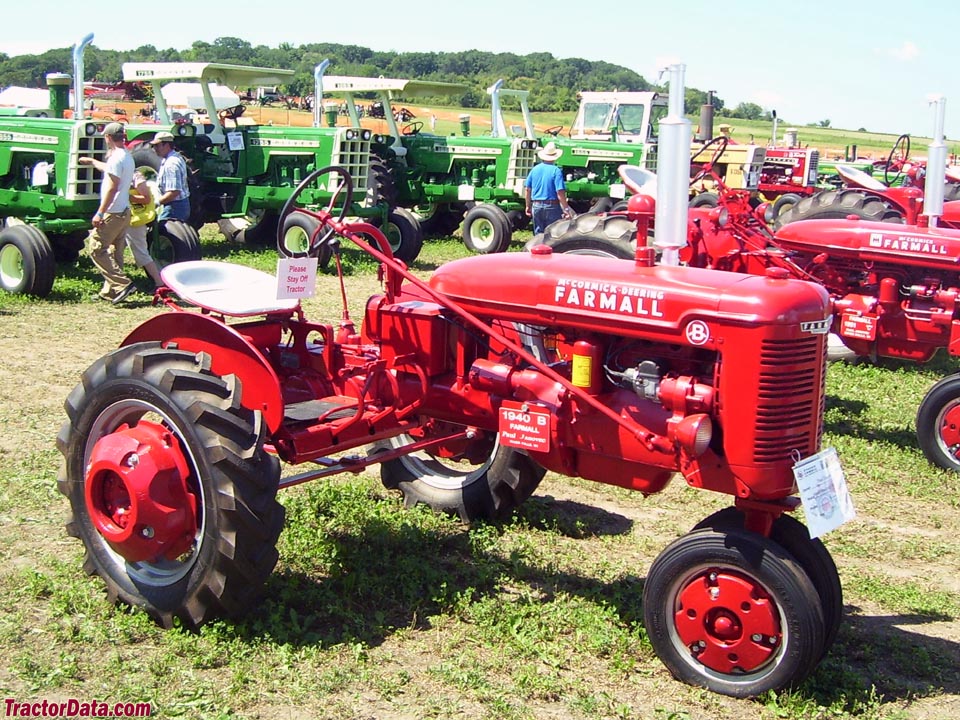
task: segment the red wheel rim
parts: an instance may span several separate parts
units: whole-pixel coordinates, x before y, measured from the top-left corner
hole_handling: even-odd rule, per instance
[[[938,431],[941,444],[947,449],[950,455],[956,457],[960,449],[960,403],[956,403],[944,409],[939,418]]]
[[[747,575],[729,570],[710,569],[699,573],[686,582],[678,592],[674,619],[677,635],[697,661],[714,671],[725,674],[748,673],[756,671],[769,661],[781,645],[782,635],[778,609],[773,599],[757,581]]]

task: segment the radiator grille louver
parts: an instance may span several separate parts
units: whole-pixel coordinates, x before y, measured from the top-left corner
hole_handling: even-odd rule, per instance
[[[753,458],[759,463],[775,462],[790,458],[797,450],[803,457],[818,449],[810,444],[812,439],[819,445],[819,431],[813,439],[809,432],[810,425],[822,417],[823,387],[823,373],[815,372],[822,359],[821,336],[813,336],[799,340],[779,341],[766,340],[762,343],[758,380],[756,422],[756,439]]]

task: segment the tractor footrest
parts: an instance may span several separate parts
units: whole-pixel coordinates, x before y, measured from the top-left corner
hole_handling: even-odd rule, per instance
[[[288,405],[284,409],[284,419],[289,422],[313,422],[324,416],[325,420],[331,421],[353,416],[357,411],[356,401],[351,398],[344,398],[341,402],[319,399],[305,401]]]

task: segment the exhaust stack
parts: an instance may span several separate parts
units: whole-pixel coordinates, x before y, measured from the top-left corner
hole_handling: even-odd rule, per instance
[[[684,64],[672,64],[663,71],[669,71],[669,91],[668,114],[660,121],[659,130],[658,190],[655,219],[656,227],[654,245],[661,250],[661,265],[679,265],[679,249],[686,246],[689,202],[691,123],[684,116]]]
[[[325,59],[315,66],[314,75],[315,85],[313,115],[313,127],[321,127],[322,120],[323,104],[323,78],[325,71],[330,63],[330,59]]]
[[[924,213],[929,219],[930,227],[936,227],[938,223],[938,218],[942,216],[943,210],[947,155],[947,147],[943,140],[946,98],[941,95],[933,95],[928,98],[929,104],[935,106],[935,127],[931,144],[929,145],[924,194]]]
[[[83,57],[85,49],[93,40],[95,34],[91,33],[83,38],[73,49],[74,98],[74,119],[82,119],[84,116],[84,94],[83,90],[84,78],[84,64]]]

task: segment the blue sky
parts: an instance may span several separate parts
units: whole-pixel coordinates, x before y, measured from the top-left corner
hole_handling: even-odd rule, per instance
[[[833,127],[921,135],[932,135],[935,117],[927,99],[933,93],[946,96],[946,137],[960,142],[960,74],[957,70],[960,41],[960,4],[917,0],[910,4],[885,0],[801,0],[794,2],[663,0],[656,2],[571,2],[564,0],[534,4],[500,0],[476,2],[399,2],[395,0],[366,0],[357,3],[320,0],[269,3],[234,0],[225,3],[148,6],[129,5],[128,10],[108,15],[103,4],[58,0],[36,0],[24,3],[6,3],[0,51],[12,56],[70,46],[91,31],[97,47],[124,50],[150,44],[160,48],[186,49],[196,40],[211,42],[221,36],[239,37],[259,46],[319,42],[353,44],[386,51],[455,51],[468,49],[523,54],[538,52],[616,63],[655,81],[658,69],[672,61],[686,64],[686,85],[716,92],[729,107],[748,101],[776,111],[786,123],[797,126],[829,119]]]

